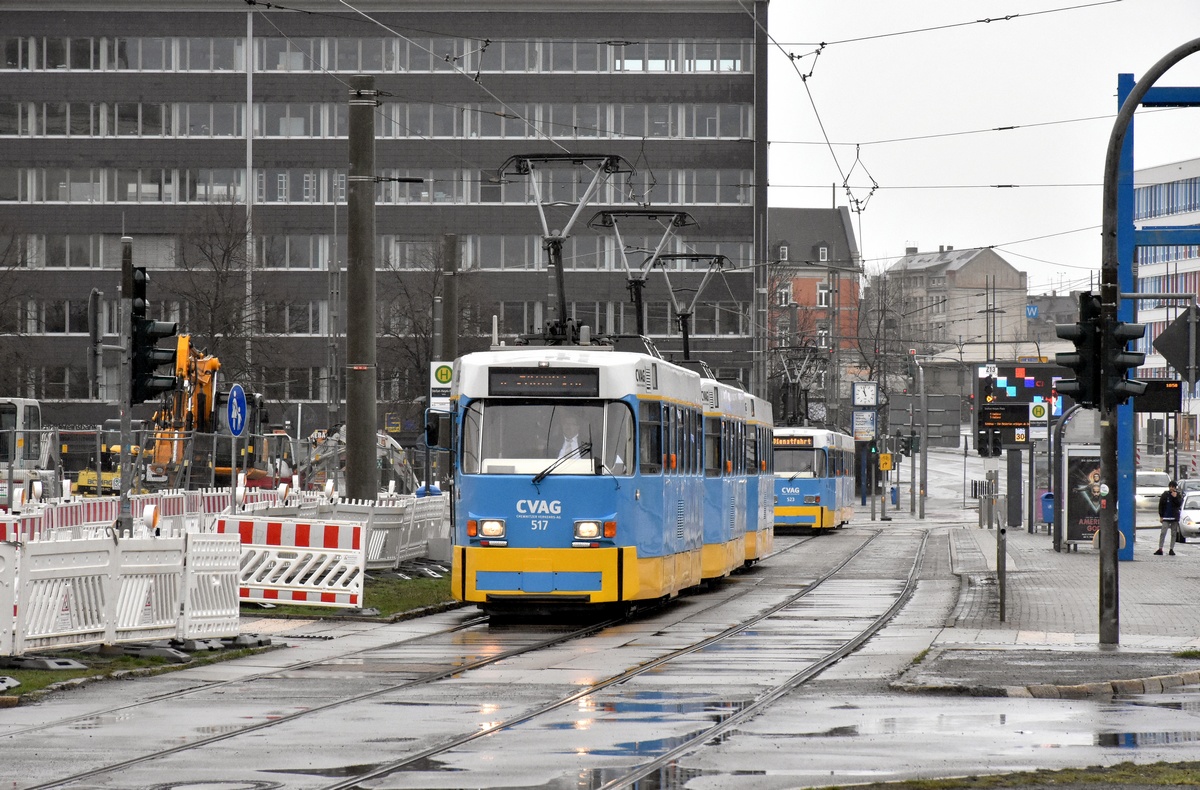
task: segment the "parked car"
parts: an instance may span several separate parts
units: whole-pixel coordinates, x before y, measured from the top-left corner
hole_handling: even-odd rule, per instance
[[[1157,515],[1158,502],[1163,492],[1168,488],[1170,481],[1169,475],[1164,472],[1138,470],[1135,476],[1135,506],[1137,510],[1153,510]]]
[[[1181,509],[1179,525],[1176,535],[1177,542],[1185,542],[1188,537],[1200,537],[1200,491],[1194,491],[1184,495],[1183,505]]]
[[[1200,478],[1193,478],[1191,479],[1185,479],[1178,482],[1178,488],[1181,495],[1185,495],[1190,492],[1200,492]]]

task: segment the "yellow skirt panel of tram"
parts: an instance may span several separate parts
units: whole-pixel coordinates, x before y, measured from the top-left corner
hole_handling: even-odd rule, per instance
[[[746,550],[746,537],[742,536],[734,540],[720,544],[705,544],[702,548],[702,579],[710,579],[724,577],[743,564]]]
[[[566,549],[487,547],[469,547],[457,546],[455,550],[452,572],[452,593],[456,599],[478,603],[487,601],[489,595],[516,597],[523,595],[554,596],[586,596],[592,602],[610,602],[638,596],[640,564],[634,547],[617,547],[586,549]],[[618,563],[623,556],[621,580],[624,589],[618,590]]]
[[[745,559],[749,561],[761,559],[773,549],[774,531],[773,527],[764,527],[766,528],[746,533],[746,539]]]
[[[791,522],[783,526],[809,526],[815,528],[828,528],[835,527],[839,522],[833,510],[819,506],[793,506],[789,507],[778,507],[774,510],[777,517],[806,517],[810,520],[799,523]]]
[[[524,595],[573,597],[586,596],[591,603],[654,599],[669,596],[701,582],[701,554],[698,550],[665,557],[639,558],[635,547],[582,549],[523,549],[455,546],[452,576],[452,593],[456,599],[472,603],[486,603],[489,595],[513,599]],[[623,557],[620,576],[621,589],[618,589],[618,556]]]

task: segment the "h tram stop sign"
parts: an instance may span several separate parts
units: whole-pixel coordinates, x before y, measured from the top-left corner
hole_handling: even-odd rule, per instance
[[[1170,366],[1180,373],[1182,379],[1192,385],[1196,383],[1200,369],[1200,308],[1192,304],[1174,320],[1155,339],[1152,344]],[[1189,361],[1189,324],[1192,320],[1196,322],[1198,337],[1194,356]]]

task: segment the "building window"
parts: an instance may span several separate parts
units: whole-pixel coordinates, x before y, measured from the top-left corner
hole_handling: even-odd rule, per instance
[[[827,325],[821,324],[817,326],[816,335],[816,339],[818,348],[825,349],[830,347],[830,331]]]
[[[817,285],[817,307],[829,307],[831,302],[830,297],[831,290],[829,284],[822,282]]]
[[[781,262],[785,262],[789,260],[789,249],[787,245],[782,245],[779,249],[779,259]]]
[[[792,287],[790,283],[779,287],[776,294],[777,306],[785,307],[792,302]]]
[[[827,262],[829,259],[828,251],[828,247],[822,245],[819,249],[819,261],[823,262]]]

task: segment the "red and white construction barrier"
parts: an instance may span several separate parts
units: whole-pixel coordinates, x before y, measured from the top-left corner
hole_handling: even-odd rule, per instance
[[[242,552],[238,599],[246,602],[259,601],[285,602],[344,608],[361,606],[366,557],[364,538],[365,527],[361,524],[327,521],[310,523],[263,518],[241,518],[221,515],[215,522],[216,533],[235,533],[241,536]]]

